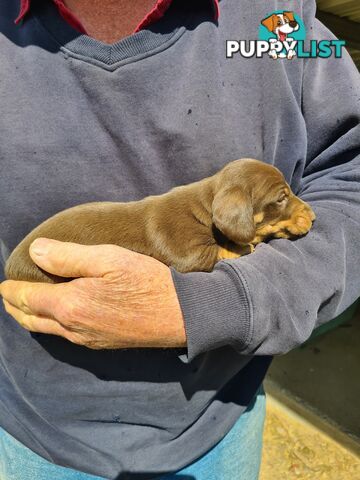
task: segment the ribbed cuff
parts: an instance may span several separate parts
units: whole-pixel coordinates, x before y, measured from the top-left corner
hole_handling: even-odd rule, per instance
[[[211,273],[199,272],[181,273],[170,267],[173,280],[185,322],[185,328],[187,339],[187,353],[178,357],[185,363],[189,363],[199,354],[228,345],[232,346],[238,351],[242,351],[248,344],[251,334],[251,305],[245,282],[239,276],[235,270],[228,264],[224,262],[219,262]]]

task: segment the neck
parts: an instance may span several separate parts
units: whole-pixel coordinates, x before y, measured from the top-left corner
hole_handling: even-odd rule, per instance
[[[187,198],[190,192],[192,191],[192,196],[191,208],[193,216],[199,220],[202,224],[210,228],[212,224],[212,206],[216,189],[216,185],[214,176],[208,177],[197,182],[187,185],[182,188],[188,189],[185,194]]]
[[[65,0],[66,5],[76,16],[81,22],[89,35],[94,38],[103,42],[111,44],[133,33],[136,27],[151,9],[152,9],[156,2],[155,0]]]

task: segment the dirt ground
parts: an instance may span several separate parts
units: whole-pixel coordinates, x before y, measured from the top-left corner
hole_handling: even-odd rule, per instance
[[[267,400],[267,416],[265,428],[263,458],[260,480],[360,480],[360,458],[345,449],[311,425],[271,398]]]

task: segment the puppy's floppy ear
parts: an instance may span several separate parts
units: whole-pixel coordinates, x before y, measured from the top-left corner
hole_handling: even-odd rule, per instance
[[[270,16],[261,21],[261,24],[267,28],[270,32],[273,32],[275,28],[276,24],[275,23],[277,17],[276,14],[274,14]]]
[[[288,18],[290,22],[295,20],[294,15],[294,13],[290,11],[286,11],[286,12],[284,11],[283,13],[284,17]]]
[[[224,188],[215,194],[212,206],[212,219],[215,226],[230,240],[238,244],[247,244],[255,237],[256,229],[253,214],[253,205],[249,194],[239,189],[239,187],[234,187],[230,188]]]

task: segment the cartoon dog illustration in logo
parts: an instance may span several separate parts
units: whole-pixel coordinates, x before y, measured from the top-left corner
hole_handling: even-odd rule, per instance
[[[290,11],[284,11],[283,13],[277,14],[273,14],[263,20],[262,20],[261,24],[267,28],[270,32],[275,34],[277,38],[275,39],[270,39],[269,42],[271,43],[279,41],[282,42],[287,41],[289,42],[295,40],[287,36],[295,31],[299,30],[299,26],[298,22],[294,19],[294,13]],[[269,54],[273,59],[281,58],[285,58],[292,59],[296,54],[295,50],[291,49],[286,53],[288,54],[282,52],[278,53],[275,49],[270,49]]]

